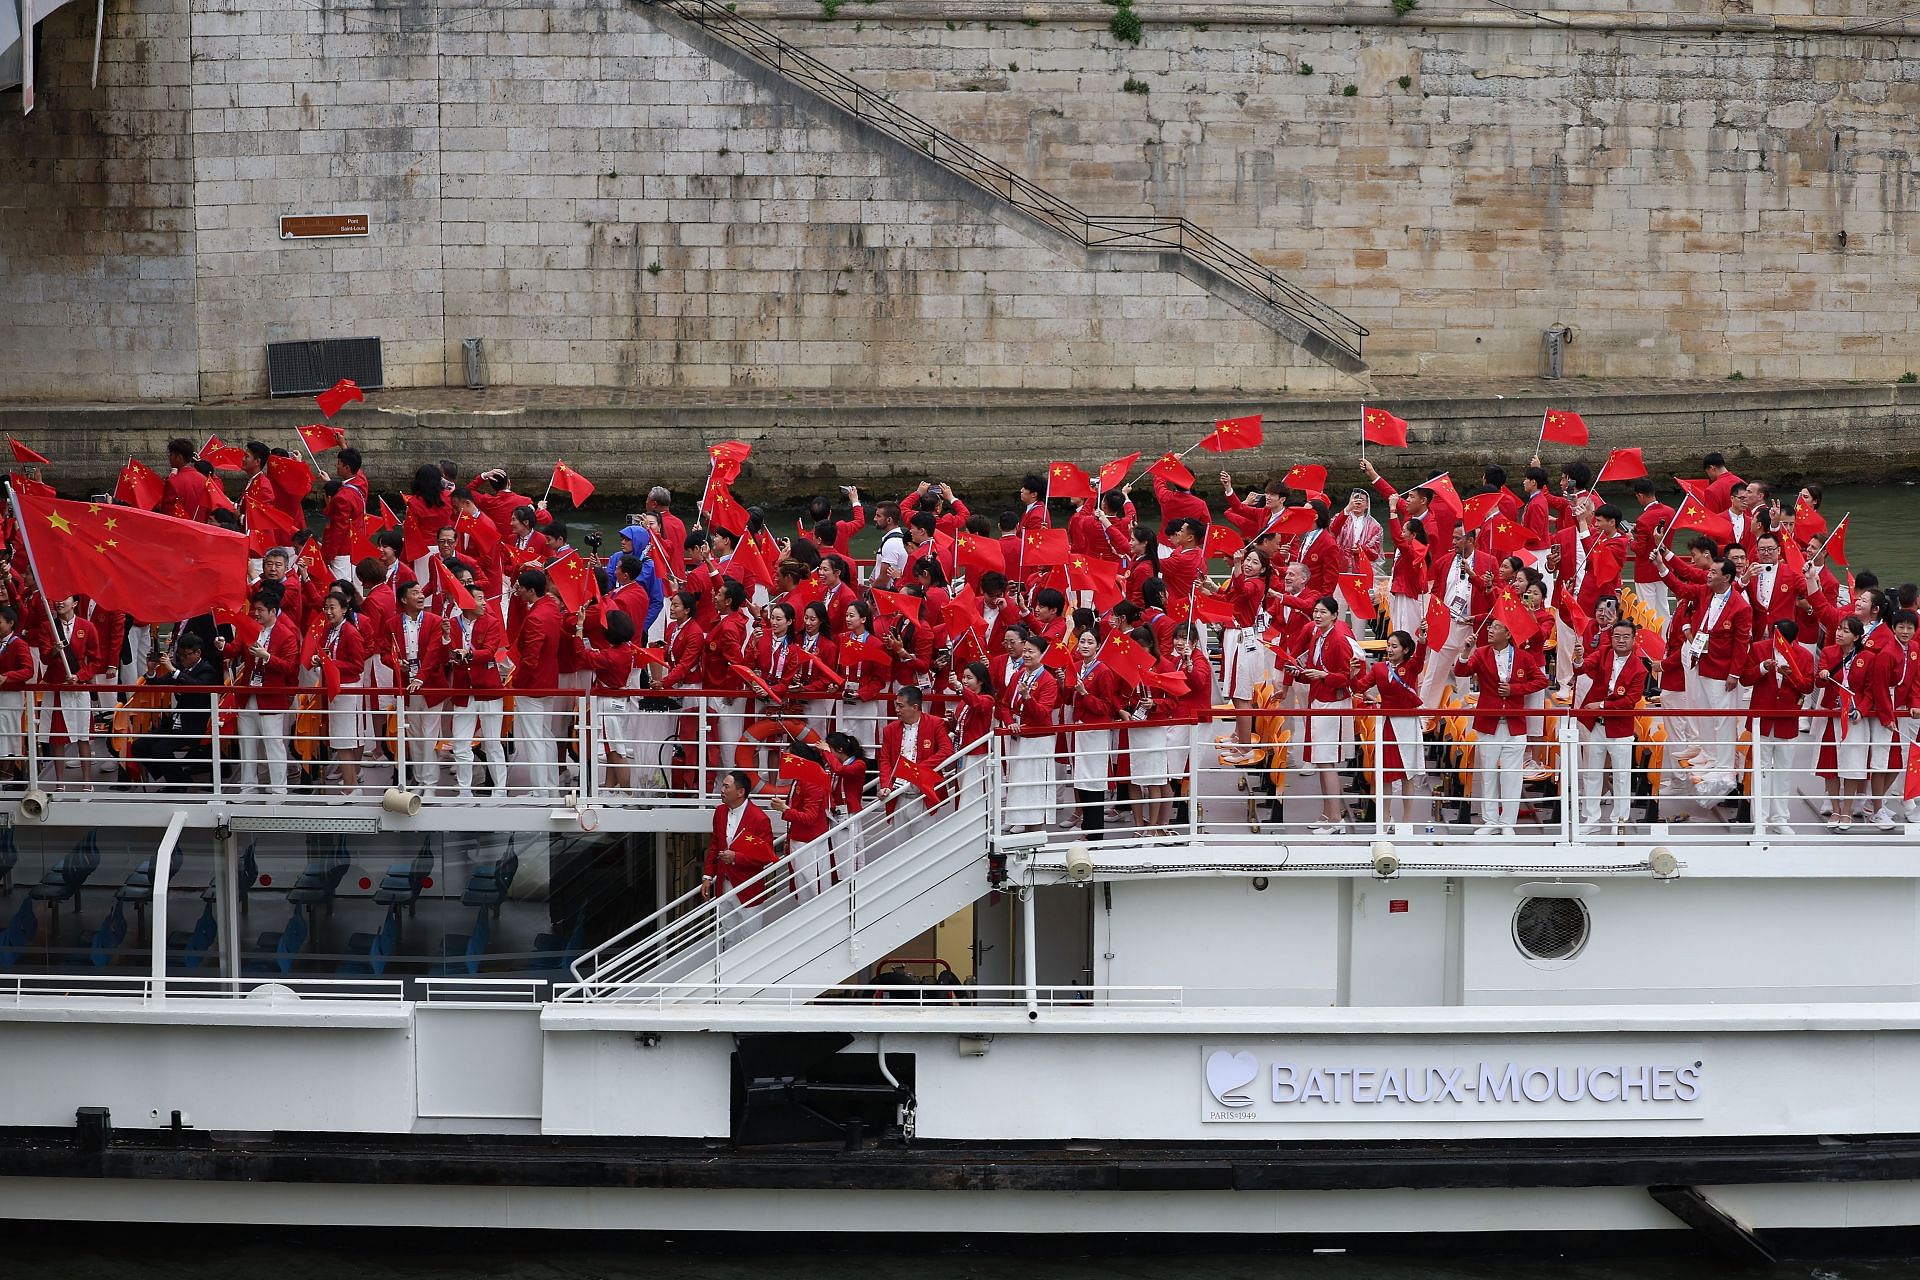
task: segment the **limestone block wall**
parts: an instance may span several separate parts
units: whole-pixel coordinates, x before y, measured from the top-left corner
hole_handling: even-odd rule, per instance
[[[101,85],[90,89],[94,7],[70,4],[43,23],[37,77],[41,105],[23,117],[19,90],[0,94],[0,398],[65,398],[102,394],[132,399],[182,399],[196,395],[197,353],[193,334],[194,240],[190,67],[186,0],[115,0],[103,31]]]
[[[1804,36],[1724,27],[1705,37],[1562,25],[1436,0],[1396,23],[1385,0],[1239,7],[1143,0],[1144,42],[1121,45],[1100,24],[1008,21],[1007,5],[957,10],[913,0],[847,8],[823,23],[816,4],[782,0],[745,10],[925,118],[1091,210],[1185,214],[1373,328],[1367,359],[1378,373],[1531,373],[1539,367],[1541,329],[1558,322],[1576,328],[1569,371],[1594,375],[1893,379],[1920,366],[1913,243],[1920,130],[1920,35],[1893,4],[1698,2],[1607,6],[1618,21],[1787,22],[1802,14],[1861,34]],[[1579,17],[1600,5],[1551,6]]]

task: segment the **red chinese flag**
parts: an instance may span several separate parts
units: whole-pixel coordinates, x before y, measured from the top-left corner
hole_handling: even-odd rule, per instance
[[[1451,633],[1452,618],[1444,596],[1439,592],[1431,592],[1425,612],[1426,636],[1426,648],[1431,652],[1437,652],[1446,646]]]
[[[15,486],[14,497],[20,516],[20,532],[45,597],[56,600],[72,594],[85,595],[101,608],[124,611],[147,622],[186,618],[218,608],[244,609],[247,591],[247,537],[205,524],[120,506],[61,500]]]
[[[52,486],[17,472],[11,472],[9,476],[9,485],[19,492],[36,494],[48,498],[56,497],[56,491]]]
[[[570,550],[547,568],[549,578],[562,602],[570,612],[577,611],[599,596],[599,586],[597,578],[585,561],[576,551]]]
[[[496,552],[500,539],[498,527],[488,518],[477,512],[464,512],[454,521],[454,528],[463,549],[469,546],[480,556],[491,557]]]
[[[297,499],[311,492],[318,478],[312,467],[305,459],[291,456],[271,456],[268,461],[266,469],[271,483],[279,491],[290,498]]]
[[[1213,431],[1200,440],[1199,447],[1209,452],[1222,453],[1260,446],[1263,442],[1262,419],[1260,414],[1217,420]]]
[[[1144,676],[1144,682],[1157,690],[1176,695],[1187,693],[1190,683],[1185,673],[1178,671],[1164,671],[1148,670]]]
[[[1074,653],[1063,641],[1049,641],[1043,654],[1042,666],[1065,672],[1074,667]]]
[[[250,533],[258,534],[293,533],[301,527],[300,521],[273,501],[270,485],[249,485],[243,494],[243,518]]]
[[[115,501],[144,510],[153,510],[161,503],[165,494],[164,483],[154,471],[136,458],[131,457],[121,470],[114,492]]]
[[[1058,461],[1049,464],[1047,475],[1048,499],[1087,499],[1095,496],[1091,480],[1085,471],[1070,462]]]
[[[16,439],[9,437],[9,442],[15,461],[22,464],[49,464],[49,459],[23,444]]]
[[[1169,483],[1184,488],[1190,488],[1194,482],[1194,475],[1184,464],[1178,454],[1168,452],[1155,461],[1148,469],[1148,473],[1159,477]]]
[[[1091,592],[1095,608],[1103,612],[1110,609],[1125,597],[1119,582],[1119,563],[1075,552],[1070,557],[1065,568],[1070,590]]]
[[[1239,531],[1230,525],[1210,524],[1207,528],[1204,546],[1204,553],[1207,558],[1229,558],[1241,550],[1246,546],[1246,539]]]
[[[296,564],[307,581],[326,581],[326,564],[321,554],[319,540],[310,538],[303,545],[296,556]]]
[[[1192,598],[1192,617],[1197,621],[1232,626],[1235,621],[1235,610],[1232,601],[1224,597],[1205,592],[1196,592]]]
[[[1065,529],[1043,528],[1026,530],[1023,536],[1022,549],[1024,570],[1053,566],[1064,566],[1070,554],[1068,535]]]
[[[738,503],[727,486],[717,484],[709,488],[702,510],[707,521],[712,527],[731,532],[737,539],[749,526],[749,515],[745,508]]]
[[[1589,442],[1588,426],[1577,412],[1569,410],[1548,410],[1543,417],[1541,440],[1577,447],[1585,447]]]
[[[1508,556],[1524,550],[1535,550],[1545,546],[1545,541],[1537,533],[1521,525],[1503,513],[1495,516],[1486,527],[1486,544],[1489,551],[1496,556]]]
[[[1121,485],[1139,459],[1142,454],[1137,451],[1121,458],[1116,459],[1101,467],[1097,477],[1100,490],[1104,493]]]
[[[1802,670],[1798,646],[1790,642],[1776,629],[1772,634],[1773,650],[1775,658],[1797,676]]]
[[[556,461],[551,480],[551,487],[567,493],[577,509],[594,493],[594,486],[592,482],[562,461]]]
[[[950,599],[943,608],[942,615],[950,636],[960,637],[971,634],[977,642],[983,642],[988,630],[983,616],[979,611],[976,596],[970,591],[965,591]]]
[[[1920,750],[1910,743],[1906,748],[1906,755],[1904,769],[1903,798],[1910,802],[1920,795]]]
[[[752,452],[752,445],[737,441],[725,441],[708,446],[711,470],[715,473],[717,481],[721,472],[727,477],[722,483],[730,484],[738,475],[742,466]]]
[[[344,428],[325,424],[311,424],[298,427],[297,432],[307,448],[315,454],[331,449],[338,448],[344,444],[345,436]]]
[[[1824,544],[1824,554],[1844,567],[1849,566],[1846,544],[1846,535],[1850,517],[1850,512],[1834,528]],[[1731,532],[1729,524],[1729,538]]]
[[[370,517],[376,520],[376,529],[393,530],[401,528],[401,521],[388,505],[383,498],[376,498],[377,514],[370,513]]]
[[[781,780],[796,782],[824,789],[829,785],[831,775],[825,764],[787,752],[782,752],[778,768],[778,776]]]
[[[1829,529],[1824,518],[1817,509],[1797,501],[1793,517],[1793,539],[1803,545],[1827,533]]]
[[[1144,649],[1129,636],[1122,632],[1116,631],[1109,635],[1095,655],[1095,660],[1107,666],[1129,687],[1136,688],[1143,682],[1146,672],[1151,668],[1152,660]]]
[[[1305,491],[1310,493],[1324,491],[1327,477],[1327,468],[1319,464],[1296,464],[1286,474],[1283,481],[1286,488]]]
[[[1703,478],[1695,478],[1691,479],[1675,477],[1676,482],[1685,493],[1704,505],[1706,504],[1710,482]]]
[[[1571,589],[1564,589],[1557,592],[1554,604],[1560,618],[1575,635],[1584,642],[1585,637],[1592,624],[1592,620],[1579,605]],[[1607,642],[1608,637],[1602,636],[1598,642],[1603,644]]]
[[[247,452],[242,446],[226,444],[216,435],[210,437],[198,454],[198,459],[207,462],[217,470],[241,470]]]
[[[1723,515],[1708,510],[1693,494],[1689,493],[1671,523],[1671,530],[1696,530],[1724,545],[1733,539],[1733,531],[1730,521]]]
[[[742,663],[729,663],[728,667],[742,682],[749,691],[762,698],[771,701],[780,701],[779,696],[763,676],[758,672]]]
[[[872,587],[871,592],[879,616],[895,615],[904,617],[918,624],[922,618],[922,600],[909,594]]]
[[[1272,526],[1273,530],[1284,537],[1294,537],[1307,533],[1317,526],[1317,515],[1313,508],[1302,505],[1288,507],[1280,514]]]
[[[956,562],[960,567],[972,573],[1007,572],[1008,567],[1001,547],[997,539],[982,536],[966,531],[955,534]]]
[[[353,380],[342,378],[331,388],[316,395],[315,399],[324,417],[329,419],[349,402],[364,401],[364,394]]]
[[[1539,630],[1538,623],[1519,597],[1509,589],[1503,588],[1497,593],[1492,611],[1492,617],[1506,626],[1516,644],[1523,645],[1535,637]]]
[[[1338,577],[1338,589],[1357,618],[1364,621],[1375,616],[1378,610],[1372,596],[1373,576],[1369,573],[1341,573]]]
[[[229,652],[250,648],[258,638],[261,628],[247,609],[238,607],[219,607],[212,612],[216,624],[230,626],[233,632],[233,645]]]
[[[1477,495],[1465,501],[1460,522],[1469,530],[1477,530],[1489,522],[1499,511],[1501,495],[1497,492]]]
[[[1656,627],[1643,627],[1637,631],[1635,646],[1649,665],[1657,667],[1663,662],[1666,654],[1666,646],[1664,638]]]
[[[942,773],[937,767],[923,764],[915,760],[910,760],[903,757],[894,762],[894,772],[896,779],[910,783],[921,793],[929,807],[936,806],[941,802]]]
[[[441,557],[435,555],[430,560],[434,582],[434,593],[451,601],[455,607],[464,610],[478,607],[472,595],[446,566]]]
[[[1595,485],[1611,481],[1626,481],[1644,477],[1648,475],[1643,459],[1641,447],[1613,449],[1594,481]]]
[[[765,586],[771,593],[777,585],[773,570],[765,555],[752,538],[743,538],[738,541],[735,551],[728,561],[725,570],[725,575],[733,578],[751,591],[756,586]]]
[[[1406,421],[1382,409],[1369,407],[1362,405],[1362,432],[1363,442],[1389,447],[1406,448],[1408,443],[1408,425]]]
[[[1427,490],[1431,496],[1430,500],[1433,505],[1452,511],[1457,520],[1464,520],[1465,508],[1448,474],[1441,474],[1415,487]]]

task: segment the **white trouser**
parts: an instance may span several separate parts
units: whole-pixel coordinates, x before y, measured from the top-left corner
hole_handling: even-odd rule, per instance
[[[1703,782],[1708,786],[1731,785],[1735,782],[1736,743],[1739,726],[1737,719],[1729,716],[1699,716],[1698,731],[1702,756],[1698,769]],[[1736,705],[1732,691],[1727,688],[1725,679],[1700,676],[1696,672],[1691,675],[1697,686],[1700,700],[1696,705],[1707,710],[1730,710]]]
[[[826,891],[833,883],[828,837],[824,835],[800,844],[791,851],[790,867],[796,899],[804,902]]]
[[[718,748],[721,776],[734,767],[734,754],[741,742],[745,730],[747,701],[743,696],[711,699],[710,710],[713,720],[711,744]],[[863,742],[871,752],[873,745]]]
[[[503,794],[506,778],[506,762],[502,741],[503,703],[499,700],[473,699],[465,707],[453,707],[449,713],[453,769],[458,790],[463,796],[471,792],[475,759],[474,742],[477,736],[481,745],[481,753],[492,773],[493,795]]]
[[[125,651],[129,656],[127,661],[118,663],[118,654],[113,656],[118,665],[118,683],[131,685],[137,683],[144,670],[145,657],[152,642],[152,630],[151,625],[130,620]],[[105,709],[111,709],[112,704],[120,695],[102,695]]]
[[[1753,753],[1754,821],[1761,826],[1783,826],[1788,824],[1790,803],[1794,790],[1793,748],[1797,745],[1794,739],[1781,740],[1762,735],[1756,730],[1752,743]]]
[[[1452,620],[1447,641],[1439,651],[1427,653],[1420,684],[1421,704],[1426,707],[1435,707],[1439,705],[1441,694],[1453,677],[1453,669],[1466,640],[1472,631],[1472,624],[1462,620]]]
[[[1040,736],[1013,738],[1007,741],[1007,782],[1004,807],[1007,824],[1017,828],[1042,827],[1054,822],[1054,737],[1050,734]]]
[[[264,765],[269,792],[275,795],[285,795],[288,788],[288,713],[284,711],[264,711],[244,706],[238,713],[240,764],[239,782],[243,791],[257,790],[256,767]]]
[[[91,740],[92,696],[83,688],[66,688],[41,693],[41,703],[39,737],[43,742],[50,741],[57,729],[63,730],[63,735],[70,744],[85,744]]]
[[[430,705],[419,695],[410,695],[404,698],[404,750],[407,780],[429,790],[438,784],[442,769],[436,747],[445,730],[447,719],[444,708]]]
[[[1404,631],[1410,636],[1415,635],[1424,619],[1425,596],[1410,597],[1394,593],[1389,595],[1388,606],[1390,624],[1393,631]]]
[[[1612,792],[1611,816],[1613,822],[1622,823],[1630,820],[1632,795],[1631,790],[1632,736],[1609,737],[1606,732],[1607,724],[1603,721],[1594,728],[1581,730],[1581,753],[1582,821],[1589,824],[1600,821],[1603,785],[1610,781]]]
[[[1671,603],[1668,589],[1664,582],[1656,579],[1645,581],[1636,581],[1633,585],[1633,590],[1638,597],[1663,618],[1671,614]]]
[[[0,693],[0,760],[13,760],[24,756],[23,733],[26,704],[26,694],[19,692]]]
[[[536,797],[550,793],[557,788],[559,774],[556,735],[561,699],[557,696],[541,697],[516,697],[514,711],[514,737],[516,758],[527,770],[529,788]]]
[[[345,580],[350,582],[354,580],[353,562],[349,555],[333,556],[328,562],[328,570],[331,580],[336,581]]]
[[[1506,827],[1514,825],[1517,820],[1523,777],[1522,768],[1527,742],[1525,734],[1512,734],[1503,720],[1492,732],[1479,735],[1476,758],[1483,821],[1487,824]]]

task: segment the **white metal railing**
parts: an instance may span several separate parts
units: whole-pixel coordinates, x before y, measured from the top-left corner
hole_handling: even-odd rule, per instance
[[[280,977],[191,977],[171,975],[161,981],[146,975],[0,974],[0,1002],[18,1006],[33,998],[103,997],[139,1001],[162,1001],[168,999],[211,999],[288,998],[366,1002],[398,1002],[405,999],[405,983],[397,979],[335,979]]]
[[[704,966],[718,967],[726,950],[758,932],[779,928],[792,933],[795,925],[781,923],[789,914],[845,884],[845,909],[813,909],[802,924],[814,937],[851,938],[863,927],[862,904],[887,885],[911,881],[942,848],[932,837],[933,827],[958,828],[984,859],[987,849],[987,778],[993,758],[979,742],[942,762],[944,789],[941,805],[930,808],[918,792],[902,784],[858,813],[846,816],[826,833],[742,883],[710,897],[700,887],[682,895],[582,956],[571,966],[575,977],[600,994],[640,981],[685,978]]]
[[[628,984],[620,991],[619,1003],[661,1007],[695,1003],[722,1003],[747,1007],[795,1008],[810,1005],[852,1005],[907,1006],[932,1009],[1025,1008],[1031,1007],[1120,1009],[1131,1008],[1167,1009],[1184,1007],[1184,988],[1177,986],[1055,986],[897,985],[884,982],[836,985],[822,990],[818,984],[669,982]],[[595,999],[587,984],[556,989],[556,1002],[581,1002]]]

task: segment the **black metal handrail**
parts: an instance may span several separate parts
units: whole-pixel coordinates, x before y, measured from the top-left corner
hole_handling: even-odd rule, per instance
[[[1187,219],[1157,215],[1091,215],[913,114],[729,8],[722,0],[648,0],[704,27],[728,44],[902,142],[920,150],[952,172],[1095,250],[1173,252],[1232,281],[1358,360],[1368,329]]]

